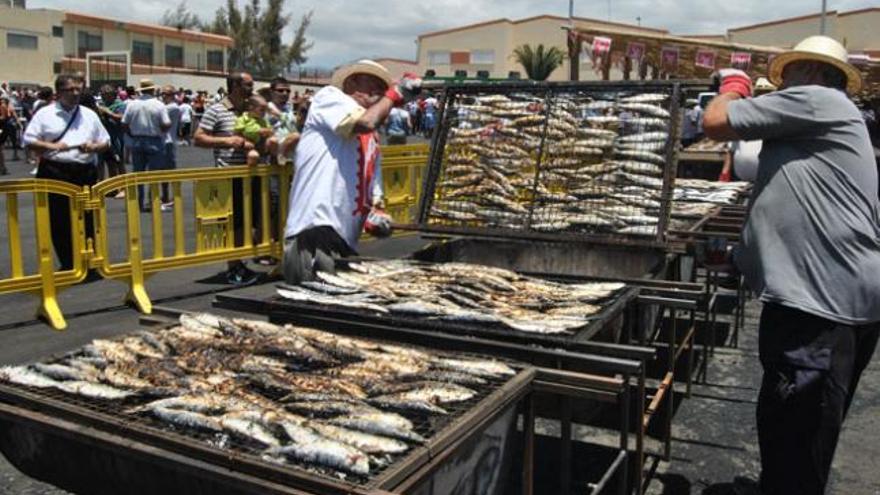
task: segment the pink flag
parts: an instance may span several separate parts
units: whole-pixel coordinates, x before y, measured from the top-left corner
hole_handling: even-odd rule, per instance
[[[699,49],[696,53],[695,58],[695,66],[710,69],[714,69],[716,64],[716,52],[712,50]]]
[[[731,67],[743,70],[748,70],[751,62],[751,53],[745,52],[732,52],[730,60]]]
[[[632,60],[640,61],[644,58],[646,47],[644,43],[632,42],[628,42],[627,47],[626,56]]]

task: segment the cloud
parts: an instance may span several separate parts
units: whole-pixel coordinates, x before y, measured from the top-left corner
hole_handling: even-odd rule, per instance
[[[315,12],[307,35],[314,43],[307,66],[331,67],[361,57],[389,57],[415,59],[418,34],[499,18],[515,19],[542,14],[567,15],[568,2],[558,0],[551,2],[536,2],[532,0],[433,0],[421,3],[410,0],[376,0],[369,2],[346,0],[288,0],[287,11],[293,15],[294,21],[284,36],[289,39],[300,16],[310,10]],[[820,2],[791,2],[780,0],[740,0],[735,2],[714,0],[619,0],[593,1],[575,0],[575,15],[602,20],[609,20],[636,25],[638,17],[642,26],[667,29],[674,34],[720,34],[730,28],[789,17],[817,13]],[[104,2],[93,1],[85,3],[74,0],[30,0],[30,8],[55,8],[148,23],[157,23],[165,10],[175,6],[175,1],[147,0],[115,0],[113,11],[108,11]],[[211,19],[217,9],[226,3],[222,0],[187,0],[187,6],[205,19]],[[844,11],[874,6],[876,0],[831,0],[828,10]]]

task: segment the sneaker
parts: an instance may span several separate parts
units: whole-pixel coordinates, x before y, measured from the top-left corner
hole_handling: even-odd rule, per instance
[[[38,169],[38,167],[35,167],[28,173],[33,176],[37,175]]]
[[[126,197],[125,190],[120,189],[113,197],[116,199],[123,199]]]
[[[227,272],[226,277],[229,284],[240,287],[254,284],[259,278],[259,274],[249,269],[243,264],[239,264]]]
[[[162,203],[160,206],[160,210],[163,212],[172,212],[174,208],[174,203],[172,202],[168,202],[166,203]]]

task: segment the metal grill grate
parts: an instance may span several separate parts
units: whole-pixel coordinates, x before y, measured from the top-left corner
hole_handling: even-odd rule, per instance
[[[448,86],[443,96],[444,105],[439,129],[434,138],[420,211],[420,228],[427,231],[569,240],[613,240],[617,242],[652,245],[662,243],[668,223],[677,156],[680,91],[679,83],[627,83],[539,83]]]
[[[120,400],[104,400],[85,397],[50,388],[38,388],[3,382],[5,400],[16,400],[9,396],[9,391],[18,390],[25,392],[31,397],[42,398],[61,403],[79,410],[81,416],[115,423],[114,433],[124,435],[129,432],[156,438],[167,439],[185,446],[195,440],[206,446],[223,451],[228,459],[248,459],[251,463],[266,464],[285,471],[294,477],[303,473],[320,477],[332,482],[341,482],[367,486],[397,464],[408,462],[412,456],[420,456],[415,447],[401,454],[381,456],[382,465],[371,465],[370,475],[365,476],[339,471],[290,459],[281,464],[264,457],[265,449],[257,443],[225,433],[205,432],[184,428],[164,422],[146,413],[132,413],[128,411],[156,399],[135,396]],[[466,401],[443,404],[448,415],[430,415],[404,411],[394,411],[413,422],[413,431],[429,441],[475,407],[488,407],[481,401],[510,381],[513,377],[501,378],[483,377],[488,382],[483,386],[467,386],[478,393]],[[406,347],[432,353],[438,357],[490,359],[519,369],[518,363],[501,358],[465,353],[440,352],[415,346]],[[284,395],[261,389],[253,389],[258,393],[276,402]],[[41,361],[48,364],[61,362],[66,356],[60,356]],[[394,342],[370,339],[374,342],[398,345]],[[126,338],[120,335],[116,340]]]

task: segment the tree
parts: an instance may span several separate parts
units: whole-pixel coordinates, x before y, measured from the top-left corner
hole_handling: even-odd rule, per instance
[[[202,22],[198,15],[188,10],[185,0],[183,0],[173,9],[168,9],[164,12],[160,21],[162,25],[176,28],[180,30],[202,30]]]
[[[562,65],[564,58],[563,51],[557,47],[551,47],[546,50],[543,44],[539,44],[536,48],[526,44],[515,48],[512,56],[524,69],[529,78],[533,80],[540,81],[546,80],[552,73],[556,69]]]
[[[168,18],[184,18],[183,14],[188,14],[195,18],[198,25],[204,31],[231,37],[235,43],[228,51],[228,67],[230,71],[240,71],[244,70],[261,77],[272,77],[289,70],[293,64],[300,65],[307,61],[306,52],[314,45],[306,39],[306,32],[311,22],[312,12],[308,12],[302,16],[290,44],[285,44],[281,36],[291,23],[292,15],[284,13],[285,0],[266,0],[265,9],[260,0],[248,0],[243,9],[238,6],[237,0],[226,0],[226,5],[217,10],[211,22],[203,22],[194,14],[189,13],[183,3],[163,16],[163,22]]]

